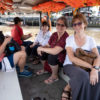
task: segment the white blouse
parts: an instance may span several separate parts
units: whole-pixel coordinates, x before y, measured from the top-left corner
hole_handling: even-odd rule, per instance
[[[42,30],[40,30],[40,31],[36,37],[34,42],[37,43],[38,43],[43,46],[47,45],[51,35],[51,32],[49,31],[47,31],[44,35]]]
[[[94,48],[96,48],[96,43],[94,39],[92,37],[88,36],[86,38],[86,42],[81,48],[84,50],[90,51]],[[73,51],[75,52],[77,48],[79,48],[76,43],[75,40],[74,35],[71,36],[70,36],[66,39],[66,43],[65,48],[70,47],[72,47]],[[63,65],[69,64],[73,64],[72,63],[69,59],[68,55],[66,55],[65,60]]]

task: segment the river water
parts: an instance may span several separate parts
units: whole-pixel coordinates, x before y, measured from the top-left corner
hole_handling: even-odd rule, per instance
[[[100,47],[100,28],[87,28],[85,31],[87,35],[92,36],[95,40],[98,46],[99,45]],[[22,27],[23,29],[24,34],[32,33],[32,38],[28,39],[34,41],[35,36],[36,36],[40,29],[39,27],[29,26],[24,26]],[[11,31],[12,27],[10,26],[0,26],[0,31],[4,31],[2,32],[6,35],[11,35]],[[68,35],[72,35],[74,32],[72,28],[68,28],[66,31],[70,34]],[[56,31],[56,28],[54,27],[52,27],[52,33]]]

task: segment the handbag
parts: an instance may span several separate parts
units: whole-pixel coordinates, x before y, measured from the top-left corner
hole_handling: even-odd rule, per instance
[[[21,50],[21,48],[17,42],[12,39],[11,42],[6,45],[5,52],[6,56],[8,56],[12,54]]]
[[[82,48],[77,48],[75,54],[74,52],[75,57],[76,57],[92,65],[93,65],[95,58],[96,60],[97,55],[93,52],[92,52],[85,50],[80,49]],[[90,69],[82,66],[80,66],[76,64],[73,64],[87,71],[91,70]]]

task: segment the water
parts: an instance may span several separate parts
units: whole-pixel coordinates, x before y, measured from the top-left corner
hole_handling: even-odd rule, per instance
[[[100,28],[88,28],[85,30],[86,34],[87,34],[95,39],[95,40],[98,46],[99,45],[100,47]],[[24,26],[22,27],[23,29],[24,34],[32,33],[33,36],[28,40],[30,40],[34,41],[35,36],[36,36],[40,29],[39,27],[29,26]],[[0,26],[0,31],[4,31],[2,32],[6,35],[11,35],[11,32],[12,26]],[[69,34],[70,35],[74,33],[73,29],[72,28],[68,28],[67,31]],[[54,27],[52,27],[52,33],[56,31],[56,28]]]

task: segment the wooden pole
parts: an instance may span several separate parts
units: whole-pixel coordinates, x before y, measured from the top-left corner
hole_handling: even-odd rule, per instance
[[[51,16],[49,12],[47,13],[47,17],[48,15],[47,19],[50,26],[50,30],[50,32],[52,28],[51,27],[52,27],[51,24],[51,18],[50,20]]]
[[[39,25],[41,30],[41,23],[42,25],[41,21],[42,17],[42,12],[38,12],[40,13]]]

